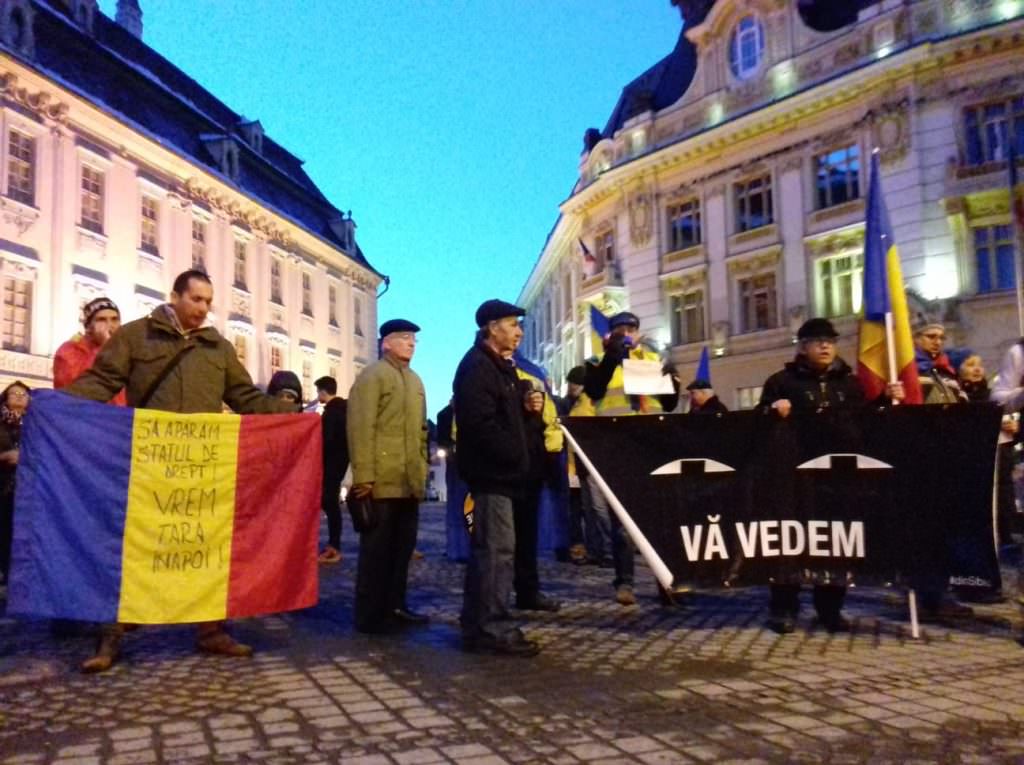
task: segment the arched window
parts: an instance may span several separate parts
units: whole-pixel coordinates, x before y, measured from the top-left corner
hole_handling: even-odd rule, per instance
[[[738,22],[731,35],[729,49],[729,60],[732,73],[739,79],[746,79],[753,75],[759,68],[763,58],[764,42],[764,34],[762,25],[755,17],[747,15]]]

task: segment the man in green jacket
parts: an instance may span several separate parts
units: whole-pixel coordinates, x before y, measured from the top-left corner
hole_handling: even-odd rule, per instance
[[[148,316],[125,324],[104,346],[91,368],[64,390],[86,399],[107,402],[122,389],[126,390],[128,405],[178,413],[220,413],[224,401],[237,413],[283,413],[295,411],[292,404],[266,395],[255,386],[232,346],[214,327],[205,325],[213,300],[212,283],[204,271],[190,270],[179,275],[174,282],[169,303],[159,306]],[[249,656],[253,651],[250,647],[237,642],[225,631],[223,621],[198,624],[197,648],[204,652],[232,656]],[[81,664],[82,671],[92,673],[108,670],[119,654],[123,625],[104,625],[96,655]]]
[[[382,359],[362,370],[349,393],[347,435],[353,477],[352,497],[372,500],[371,527],[361,531],[354,613],[356,630],[367,633],[382,633],[404,624],[426,623],[427,618],[409,610],[406,601],[408,565],[415,546],[418,522],[418,502],[424,498],[427,473],[427,435],[425,395],[422,381],[409,365],[415,350],[418,326],[407,320],[396,319],[385,322],[380,329]]]

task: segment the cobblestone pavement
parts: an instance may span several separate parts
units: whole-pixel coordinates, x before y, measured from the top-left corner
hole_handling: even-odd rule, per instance
[[[372,639],[353,632],[351,615],[356,536],[346,527],[345,559],[341,565],[321,568],[321,603],[304,612],[237,622],[233,631],[258,649],[250,661],[201,656],[192,651],[193,630],[184,627],[146,628],[128,635],[122,661],[104,677],[81,676],[74,667],[94,644],[89,634],[56,638],[47,624],[0,619],[0,763],[301,763],[326,762],[398,764],[793,762],[1024,762],[1024,651],[1012,639],[1019,615],[1014,604],[977,608],[978,618],[958,628],[926,626],[921,641],[911,641],[898,595],[887,590],[853,589],[846,609],[855,622],[853,634],[830,637],[805,614],[796,633],[782,638],[763,628],[766,595],[763,589],[700,593],[688,608],[661,608],[646,569],[638,568],[640,605],[626,608],[613,603],[609,570],[544,561],[541,569],[547,591],[564,601],[561,613],[527,616],[526,630],[543,644],[542,654],[533,659],[468,655],[459,650],[457,619],[463,566],[444,560],[443,509],[423,507],[419,548],[427,555],[411,567],[412,606],[431,615],[430,627]]]

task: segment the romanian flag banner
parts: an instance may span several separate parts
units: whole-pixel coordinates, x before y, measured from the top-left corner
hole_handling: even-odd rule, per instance
[[[863,315],[860,325],[857,374],[870,401],[885,393],[887,383],[894,379],[903,383],[906,404],[923,404],[923,397],[915,362],[915,353],[899,255],[881,188],[878,157],[877,153],[872,155],[865,235],[863,298]],[[887,314],[891,317],[891,335],[886,326]],[[890,359],[894,359],[896,370],[890,370]]]
[[[36,393],[24,420],[18,469],[8,608],[10,614],[89,621],[152,624],[211,621],[305,608],[318,601],[317,554],[321,476],[321,427],[317,415],[182,414],[108,406],[50,390]]]

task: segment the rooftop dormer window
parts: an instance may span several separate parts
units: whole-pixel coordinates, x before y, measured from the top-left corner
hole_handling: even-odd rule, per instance
[[[762,24],[753,16],[748,15],[740,19],[732,33],[729,44],[729,61],[731,70],[736,79],[743,80],[748,79],[758,71],[763,60],[764,46],[764,34]]]

